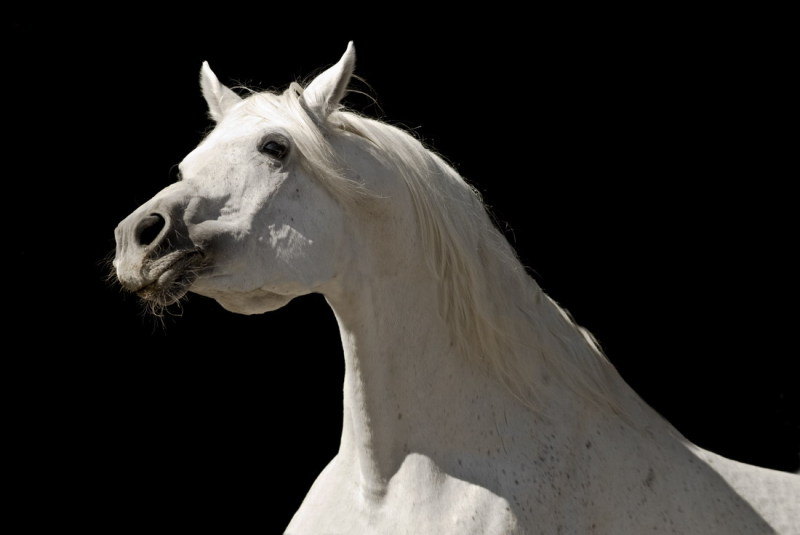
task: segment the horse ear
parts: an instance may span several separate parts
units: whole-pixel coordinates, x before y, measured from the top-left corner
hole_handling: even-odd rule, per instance
[[[204,61],[202,65],[200,77],[200,83],[203,95],[209,107],[209,115],[215,122],[219,122],[223,117],[226,111],[235,104],[243,99],[226,86],[220,83],[217,77],[211,69],[208,62]]]
[[[344,96],[355,66],[355,52],[354,43],[350,41],[345,52],[339,61],[316,77],[305,89],[303,93],[303,98],[307,106],[320,120],[324,121],[330,113],[338,107],[340,101]]]

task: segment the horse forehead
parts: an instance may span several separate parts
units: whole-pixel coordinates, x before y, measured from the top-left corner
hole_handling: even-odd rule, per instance
[[[228,160],[240,157],[251,147],[254,151],[256,143],[254,139],[264,127],[257,120],[248,120],[224,122],[218,125],[196,148],[186,155],[180,165],[184,173],[205,168],[210,165],[221,160]]]

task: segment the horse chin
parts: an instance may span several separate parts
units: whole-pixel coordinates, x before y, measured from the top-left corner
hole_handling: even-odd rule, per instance
[[[175,251],[151,262],[147,267],[148,277],[152,282],[136,291],[137,295],[145,301],[157,307],[165,307],[177,302],[186,295],[192,285],[196,281],[203,266],[203,253],[197,249],[188,251]]]
[[[190,282],[185,285],[181,284],[173,284],[168,287],[158,287],[154,284],[148,286],[137,292],[137,295],[143,300],[154,305],[165,307],[176,303],[188,293],[188,289]]]

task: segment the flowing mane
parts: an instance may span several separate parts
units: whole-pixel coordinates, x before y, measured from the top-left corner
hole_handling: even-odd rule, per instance
[[[440,311],[463,355],[493,374],[518,399],[533,409],[537,406],[536,392],[531,388],[535,372],[552,377],[577,393],[615,411],[619,411],[614,385],[618,375],[590,333],[576,324],[567,312],[545,294],[519,261],[513,249],[492,222],[479,193],[441,158],[404,130],[341,108],[330,114],[326,124],[318,124],[303,106],[301,85],[293,84],[281,94],[266,92],[253,93],[240,104],[234,115],[243,114],[272,121],[289,122],[294,141],[302,155],[304,164],[344,203],[370,194],[351,178],[333,150],[328,136],[358,135],[372,143],[385,163],[395,168],[407,185],[413,201],[428,265],[440,283]]]

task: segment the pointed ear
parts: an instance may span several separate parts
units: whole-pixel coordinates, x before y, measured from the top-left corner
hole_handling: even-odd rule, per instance
[[[200,83],[203,95],[209,107],[209,115],[215,122],[219,122],[230,107],[243,99],[226,86],[221,84],[207,62],[203,61],[200,77]]]
[[[346,91],[355,66],[355,52],[354,43],[350,41],[344,54],[338,62],[316,77],[305,89],[303,93],[303,99],[310,110],[316,115],[319,120],[324,121],[330,113],[337,108]]]

